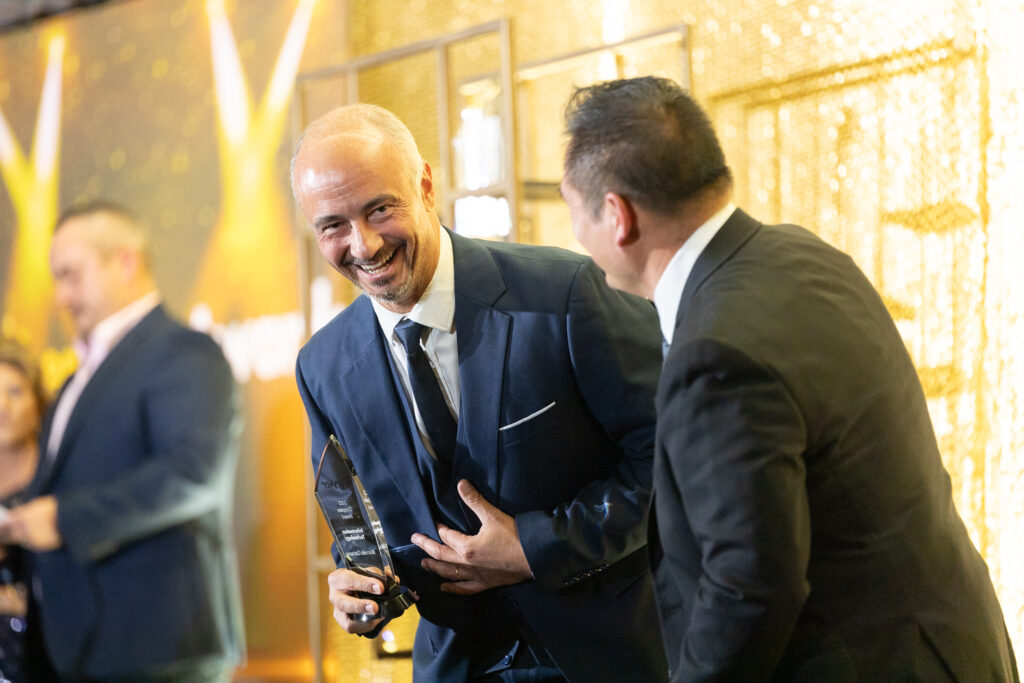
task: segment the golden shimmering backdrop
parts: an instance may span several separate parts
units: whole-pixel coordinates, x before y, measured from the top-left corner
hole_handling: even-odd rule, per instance
[[[990,567],[1014,644],[1024,648],[1024,392],[1024,277],[1018,264],[1024,263],[1024,51],[1024,6],[1017,0],[607,0],[488,2],[392,2],[352,3],[350,39],[354,56],[372,54],[505,16],[511,17],[515,64],[531,64],[679,24],[688,25],[691,89],[711,114],[737,179],[737,203],[765,222],[801,223],[853,256],[885,298],[919,370],[958,509]],[[571,84],[557,73],[535,77],[535,69],[522,68],[517,77],[516,114],[519,181],[541,185],[560,178],[559,114]],[[526,194],[521,207],[519,239],[574,247],[566,210],[556,201]],[[617,49],[611,73],[602,61],[572,72],[572,83],[655,72],[677,78],[678,62],[669,46],[648,49],[642,58]],[[403,116],[432,119],[436,107],[430,95],[405,97],[401,91],[386,95],[401,102]]]
[[[251,657],[239,680],[310,680],[317,652],[326,681],[409,681],[409,660],[390,654],[409,646],[414,616],[395,623],[391,645],[348,637],[333,627],[329,609],[307,617],[307,575],[315,603],[326,606],[323,559],[307,574],[306,521],[317,529],[320,555],[326,542],[322,523],[303,512],[308,501],[302,412],[289,375],[308,315],[315,324],[353,293],[336,278],[322,282],[293,216],[286,178],[294,125],[347,98],[354,84],[344,77],[304,78],[330,67],[396,52],[357,74],[359,98],[392,108],[410,124],[436,174],[466,146],[459,114],[494,115],[502,46],[496,31],[447,47],[445,72],[437,70],[437,52],[397,53],[398,49],[507,17],[513,69],[514,161],[519,200],[513,234],[519,240],[577,248],[555,187],[560,177],[561,108],[573,84],[653,72],[689,82],[715,122],[737,179],[737,203],[765,222],[800,222],[853,256],[884,296],[919,369],[960,513],[991,568],[1013,641],[1024,646],[1024,379],[1024,279],[1017,264],[1024,262],[1024,71],[1024,7],[1016,0],[453,0],[125,0],[61,16],[0,36],[0,268],[4,332],[27,339],[42,351],[52,383],[73,368],[65,330],[53,310],[45,257],[53,215],[72,200],[103,196],[123,201],[148,218],[154,229],[158,277],[172,309],[221,340],[247,396],[245,458],[240,472],[237,521]],[[468,167],[454,165],[443,186],[458,189]],[[446,114],[452,140],[438,140],[439,122]],[[586,53],[602,44],[619,46],[604,53]],[[439,102],[439,85],[447,85],[448,101]]]

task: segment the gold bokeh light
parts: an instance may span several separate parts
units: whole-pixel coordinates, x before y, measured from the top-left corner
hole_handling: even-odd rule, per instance
[[[52,228],[57,216],[58,170],[63,57],[65,49],[65,36],[57,33],[47,40],[47,64],[30,157],[26,158],[5,117],[0,110],[0,170],[9,192],[17,223],[3,318],[4,333],[24,340],[37,351],[45,341],[49,312],[47,304],[52,296],[52,283],[49,272],[48,253]]]
[[[316,0],[299,0],[265,92],[255,112],[223,0],[208,0],[206,7],[209,19],[214,81],[217,108],[221,190],[221,212],[206,249],[193,292],[193,302],[205,303],[217,320],[235,320],[292,310],[298,302],[295,242],[290,231],[290,218],[285,206],[286,197],[275,164],[282,142],[294,83]]]

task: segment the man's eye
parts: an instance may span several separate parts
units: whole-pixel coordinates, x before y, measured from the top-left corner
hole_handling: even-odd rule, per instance
[[[371,212],[371,217],[380,217],[390,215],[394,207],[390,204],[386,204],[374,208]]]

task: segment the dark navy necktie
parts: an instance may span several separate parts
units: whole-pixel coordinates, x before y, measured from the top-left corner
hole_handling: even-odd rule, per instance
[[[408,372],[410,385],[415,402],[434,453],[439,461],[451,463],[454,452],[457,426],[443,394],[439,381],[420,342],[425,326],[409,319],[404,319],[396,326],[395,331],[406,351],[408,362]]]

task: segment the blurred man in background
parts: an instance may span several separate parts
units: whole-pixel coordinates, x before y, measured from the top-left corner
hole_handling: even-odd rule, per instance
[[[58,220],[50,251],[58,304],[68,312],[78,337],[79,368],[62,389],[41,434],[43,452],[38,472],[28,491],[30,499],[11,510],[7,521],[0,525],[0,541],[22,545],[34,553],[35,599],[39,602],[46,648],[61,678],[112,681],[225,681],[243,654],[244,639],[230,520],[236,460],[236,388],[228,365],[214,341],[171,320],[161,303],[150,268],[146,236],[138,220],[121,207],[103,203],[69,211]]]

